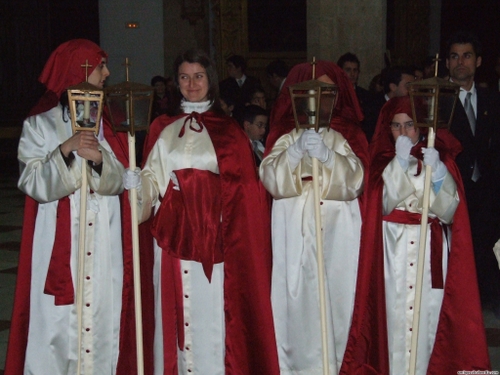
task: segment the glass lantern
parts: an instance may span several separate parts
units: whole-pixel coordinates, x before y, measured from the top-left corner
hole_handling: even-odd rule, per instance
[[[289,87],[292,103],[293,112],[297,130],[301,128],[309,129],[313,128],[318,132],[319,128],[329,128],[331,119],[337,98],[338,88],[335,84],[327,83],[313,79],[296,84]]]
[[[84,82],[77,85],[69,87],[67,91],[73,132],[80,131],[94,131],[96,135],[99,133],[100,122],[104,97],[104,91],[97,87],[87,82]]]

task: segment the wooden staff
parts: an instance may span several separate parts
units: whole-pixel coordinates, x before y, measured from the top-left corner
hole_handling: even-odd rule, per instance
[[[82,174],[82,181],[80,189],[80,203],[79,234],[78,257],[77,286],[77,306],[76,304],[77,312],[78,334],[78,351],[77,374],[81,375],[81,353],[82,349],[83,311],[83,290],[85,266],[84,264],[85,260],[86,218],[87,200],[87,189],[88,185],[87,176],[87,159],[82,158],[81,168]]]
[[[323,237],[321,214],[319,182],[319,163],[317,158],[312,157],[313,181],[314,202],[315,212],[315,225],[316,239],[317,255],[318,277],[320,312],[321,329],[322,351],[323,375],[330,375],[329,368],[328,341],[327,311],[326,306],[325,277],[323,243]],[[312,79],[315,79],[315,58],[313,58],[312,67]],[[309,108],[316,112],[316,103],[315,102],[313,108]]]
[[[421,304],[424,268],[425,264],[425,256],[428,220],[428,215],[430,203],[430,196],[432,169],[431,165],[425,165],[425,174],[423,198],[420,230],[419,247],[417,266],[417,275],[415,291],[415,295],[414,312],[412,324],[412,333],[410,353],[410,360],[409,371],[410,375],[415,375],[416,371],[419,329]],[[429,112],[430,119],[434,121],[434,125],[428,128],[427,148],[434,148],[435,142],[435,134],[437,129],[438,119],[438,109],[433,97]],[[434,62],[435,60],[435,77],[437,77],[439,56],[437,53]]]
[[[144,375],[143,343],[142,308],[141,286],[140,271],[139,238],[138,225],[137,202],[137,192],[136,188],[131,188],[129,192],[131,211],[132,239],[133,263],[134,297],[136,337],[137,371],[138,375]],[[136,159],[135,136],[128,132],[129,158],[129,166],[130,170],[135,171],[136,167]]]
[[[429,207],[430,203],[430,194],[432,169],[430,165],[425,165],[425,173],[423,200],[421,219],[419,246],[417,269],[417,275],[415,291],[414,315],[413,315],[411,344],[410,355],[410,375],[414,375],[416,372],[416,366],[418,342],[421,304],[423,279],[425,260],[425,256]],[[435,139],[435,132],[433,127],[429,127],[427,147],[432,148],[434,147]]]

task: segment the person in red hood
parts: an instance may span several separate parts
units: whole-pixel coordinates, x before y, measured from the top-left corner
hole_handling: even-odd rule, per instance
[[[360,127],[362,113],[352,85],[344,71],[332,62],[318,61],[316,65],[316,76],[318,80],[336,84],[338,88],[338,99],[329,128],[322,128],[318,134],[313,130],[295,129],[289,86],[312,79],[312,67],[310,63],[300,64],[291,69],[271,114],[270,132],[266,147],[266,155],[260,166],[260,176],[264,185],[274,199],[272,211],[273,255],[272,300],[281,374],[317,374],[322,372],[322,353],[316,249],[315,210],[312,178],[312,156],[319,160],[320,207],[323,231],[328,337],[328,354],[332,373],[337,373],[343,358],[353,306],[358,262],[361,227],[361,203],[359,197],[363,192],[365,171],[367,167],[367,141]]]
[[[414,312],[422,205],[424,190],[425,166],[430,166],[432,173],[421,303],[416,362],[416,374],[451,374],[463,370],[486,370],[490,368],[478,292],[468,217],[461,181],[454,159],[462,147],[446,128],[438,130],[434,148],[426,148],[426,129],[414,126],[409,96],[391,99],[382,108],[373,140],[370,146],[371,165],[366,194],[367,203],[363,225],[360,264],[353,320],[341,374],[388,374],[397,375],[409,373],[413,318]]]
[[[57,375],[77,374],[78,342],[76,300],[75,294],[79,243],[79,225],[85,225],[85,282],[83,288],[82,330],[81,352],[82,374],[116,374],[119,353],[122,299],[122,287],[124,278],[119,195],[123,190],[122,179],[124,168],[114,155],[101,130],[97,136],[88,131],[72,133],[67,91],[68,87],[84,82],[86,78],[86,69],[81,65],[89,63],[88,82],[101,89],[109,73],[106,53],[93,42],[81,38],[62,43],[50,56],[39,79],[46,86],[47,91],[24,122],[18,153],[20,168],[19,188],[27,195],[26,200],[18,275],[6,363],[5,374],[14,375],[31,373]],[[86,223],[80,223],[80,192],[82,180],[81,162],[90,164],[87,170],[88,183]]]

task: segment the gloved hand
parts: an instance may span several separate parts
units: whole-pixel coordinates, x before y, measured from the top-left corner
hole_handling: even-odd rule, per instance
[[[288,157],[291,170],[295,170],[295,168],[299,165],[301,160],[306,152],[305,143],[307,139],[307,136],[303,135],[307,132],[303,132],[295,143],[289,146],[287,150]]]
[[[311,157],[317,158],[320,162],[324,163],[328,158],[331,151],[329,149],[325,144],[320,134],[313,130],[311,128],[305,132],[311,132],[307,137],[306,145],[306,149],[308,153]]]
[[[302,133],[297,141],[288,148],[292,149],[292,153],[297,156],[301,156],[302,157],[306,152],[306,145],[307,139],[309,135],[307,134],[308,130],[307,130]]]
[[[406,136],[400,135],[396,140],[395,147],[396,157],[398,161],[401,166],[405,172],[408,168],[409,160],[410,153],[413,146],[412,142],[410,138]]]
[[[173,189],[179,191],[180,191],[178,180],[176,175],[175,172],[170,172],[169,176],[174,186]]]
[[[434,182],[442,179],[446,176],[447,169],[443,162],[440,160],[439,153],[435,148],[422,148],[423,158],[424,165],[431,166],[432,176],[431,180]]]
[[[133,171],[127,168],[124,173],[122,177],[124,187],[128,190],[135,188],[137,188],[136,189],[141,187],[141,181],[140,172],[141,172],[140,168],[136,168],[135,171]]]

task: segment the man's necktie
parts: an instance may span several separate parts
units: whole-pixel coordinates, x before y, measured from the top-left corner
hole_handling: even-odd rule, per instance
[[[469,122],[473,135],[475,135],[476,121],[475,115],[474,112],[471,101],[471,97],[472,93],[468,92],[465,99],[464,104],[464,108],[468,118]]]
[[[238,86],[241,87],[243,83],[243,80],[241,79],[237,79]]]
[[[259,148],[259,142],[257,141],[252,141],[252,143],[254,151],[260,160],[264,159],[263,158],[263,153]]]
[[[464,104],[464,108],[467,115],[468,119],[473,135],[475,135],[476,125],[476,120],[474,112],[471,101],[472,92],[468,92],[465,99]],[[473,173],[471,179],[475,182],[481,177],[481,173],[480,172],[477,164],[477,160],[475,160],[474,163],[473,169]]]

